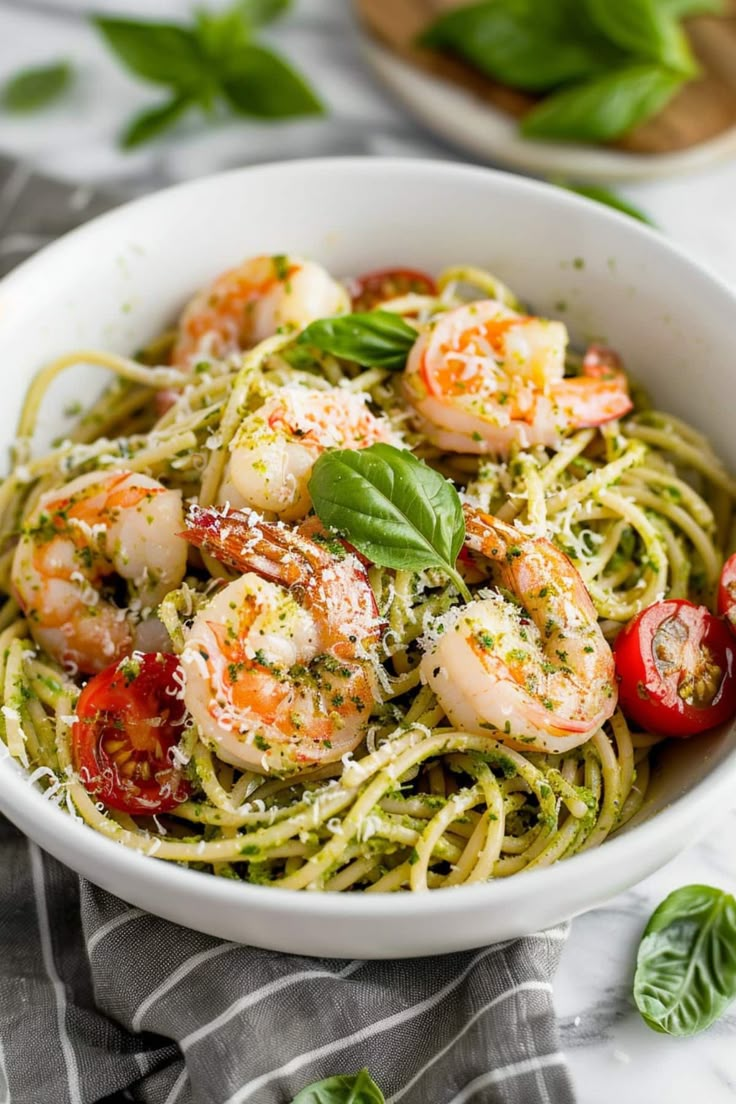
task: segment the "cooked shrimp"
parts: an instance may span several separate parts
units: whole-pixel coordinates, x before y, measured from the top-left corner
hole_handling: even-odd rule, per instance
[[[316,319],[346,312],[350,309],[350,300],[346,290],[332,278],[321,265],[295,257],[260,255],[245,261],[239,266],[220,275],[213,284],[200,291],[185,308],[178,325],[178,336],[172,352],[172,364],[186,369],[198,360],[210,357],[220,359],[249,347],[285,328],[299,329]]]
[[[230,447],[230,456],[220,491],[220,501],[239,507],[245,506],[269,512],[288,522],[303,517],[311,507],[307,486],[315,460],[328,448],[360,449],[378,442],[402,444],[385,418],[375,417],[367,405],[365,395],[336,388],[325,390],[288,387],[282,388],[256,411],[244,419]]]
[[[465,506],[467,545],[489,559],[498,592],[456,608],[441,619],[442,631],[431,640],[421,663],[422,679],[431,686],[454,726],[479,734],[487,733],[516,749],[553,753],[563,752],[588,740],[615,710],[617,694],[612,653],[598,625],[597,616],[582,579],[567,557],[545,538],[532,539],[492,517]]]
[[[91,674],[128,655],[136,647],[149,650],[165,645],[166,633],[153,615],[159,603],[185,576],[187,544],[176,535],[184,525],[181,494],[138,472],[90,472],[43,496],[24,525],[12,566],[12,585],[35,641],[61,663]]]
[[[403,380],[404,395],[417,414],[418,427],[437,447],[454,452],[507,454],[514,443],[526,448],[536,445],[554,446],[563,434],[580,427],[597,425],[626,414],[631,408],[623,372],[602,372],[599,365],[584,364],[582,377],[564,378],[567,333],[563,323],[521,315],[495,300],[483,300],[447,312],[418,338],[410,352]]]
[[[259,772],[287,773],[314,764],[333,762],[354,749],[363,737],[378,693],[370,652],[383,629],[365,569],[354,555],[329,548],[282,526],[262,521],[256,514],[195,508],[188,521],[187,539],[235,569],[247,572],[221,590],[196,618],[188,634],[181,658],[185,673],[185,702],[206,740],[212,744],[219,757],[232,764]]]

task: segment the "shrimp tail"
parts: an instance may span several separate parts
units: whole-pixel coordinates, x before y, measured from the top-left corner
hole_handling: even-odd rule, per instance
[[[192,505],[186,520],[187,529],[179,535],[233,570],[241,573],[252,571],[270,581],[289,587],[299,582],[305,568],[298,553],[303,554],[299,540],[292,532],[279,525],[263,521],[255,511],[241,510],[223,511],[210,507]]]
[[[288,588],[302,587],[311,594],[320,587],[324,570],[334,569],[334,541],[327,546],[279,523],[266,522],[254,511],[230,510],[226,512],[214,508],[192,505],[186,520],[187,528],[180,536],[238,573],[253,572],[263,578]],[[345,567],[343,574],[346,582],[354,584],[359,591],[370,595],[377,629],[382,631],[385,626],[379,616],[365,564],[347,550],[342,560]]]
[[[573,601],[591,622],[597,620],[594,605],[582,580],[568,556],[560,549],[545,538],[536,538],[532,541],[518,530],[495,517],[464,504],[466,528],[466,547],[484,556],[496,565],[496,572],[501,583],[523,594],[529,595],[538,581],[536,576],[542,571],[552,582],[556,579],[567,579]]]

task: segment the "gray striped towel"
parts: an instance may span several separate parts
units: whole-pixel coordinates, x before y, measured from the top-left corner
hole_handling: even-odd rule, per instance
[[[345,961],[288,956],[220,941],[156,918],[89,884],[43,853],[0,816],[0,1104],[86,1104],[132,1100],[157,1104],[285,1104],[310,1082],[368,1066],[390,1103],[424,1104],[573,1104],[574,1096],[559,1045],[551,985],[567,931],[562,927],[504,945],[440,957],[391,962]],[[0,158],[0,272],[60,232],[115,203],[114,198],[47,180]]]

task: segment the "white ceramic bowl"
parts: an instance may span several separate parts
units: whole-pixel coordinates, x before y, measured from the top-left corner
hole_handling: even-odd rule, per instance
[[[736,467],[732,418],[734,294],[654,232],[614,212],[552,187],[485,170],[428,161],[348,160],[297,162],[247,169],[190,183],[132,203],[87,225],[40,253],[0,284],[0,364],[4,367],[0,433],[9,442],[29,376],[47,360],[74,347],[99,346],[128,353],[169,323],[190,293],[223,269],[251,253],[292,251],[312,256],[340,275],[400,263],[433,271],[459,261],[491,267],[541,313],[562,314],[578,339],[610,339],[663,406],[708,432],[716,449]],[[0,760],[0,809],[47,851],[105,889],[168,919],[232,940],[303,954],[376,958],[421,955],[463,949],[537,930],[600,903],[659,867],[695,838],[729,799],[736,781],[736,737],[722,731],[671,747],[655,780],[644,818],[604,846],[546,869],[479,886],[429,893],[378,896],[302,893],[235,883],[144,857],[103,838],[45,800],[13,761]],[[49,420],[59,428],[58,403],[50,403]]]

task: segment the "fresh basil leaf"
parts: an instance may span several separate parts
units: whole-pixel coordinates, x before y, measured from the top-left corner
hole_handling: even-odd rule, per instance
[[[662,67],[644,64],[627,67],[570,87],[548,97],[522,119],[521,130],[526,137],[591,142],[604,142],[618,138],[661,110],[681,85],[683,76]]]
[[[355,1075],[342,1075],[331,1077],[311,1085],[301,1091],[294,1100],[292,1104],[385,1104],[385,1096],[365,1068]]]
[[[120,146],[125,149],[131,149],[153,140],[176,122],[184,112],[192,106],[192,101],[186,97],[176,97],[165,103],[142,111],[131,119],[120,137]]]
[[[222,11],[211,11],[207,9],[200,9],[195,12],[195,32],[199,45],[214,69],[227,68],[233,57],[237,57],[238,52],[250,43],[252,31],[251,25],[244,17],[240,4]]]
[[[615,4],[608,0],[586,0],[588,13],[598,29],[615,44],[634,55],[660,64],[689,76],[694,75],[698,69],[687,39],[675,18],[662,8],[658,0],[616,0]]]
[[[98,15],[92,17],[92,21],[102,34],[109,46],[132,72],[150,82],[171,86],[180,91],[192,92],[212,82],[212,76],[196,34],[191,28],[171,23],[159,23]]]
[[[647,925],[639,948],[634,983],[634,1000],[645,1022],[656,1031],[679,1036],[692,1035],[709,1027],[736,998],[736,898],[718,889],[702,885],[690,885],[677,890],[668,896],[654,912]]]
[[[579,3],[565,0],[485,0],[480,3],[454,9],[444,14],[420,35],[418,41],[422,45],[451,52],[492,78],[526,91],[544,91],[565,83],[590,76],[621,60],[622,53],[589,25]]]
[[[377,310],[363,313],[356,313],[315,321],[304,329],[297,340],[299,346],[310,347],[337,357],[355,361],[362,366],[403,370],[409,352],[417,338],[417,332],[398,315],[388,311]]]
[[[18,72],[5,83],[0,94],[0,101],[5,109],[12,112],[30,112],[45,107],[62,94],[70,84],[72,77],[72,68],[67,62],[58,62],[46,66],[30,68]]]
[[[196,9],[195,14],[195,32],[202,49],[218,69],[228,71],[233,65],[237,70],[237,56],[252,40],[254,31],[284,14],[288,10],[291,0],[237,0],[233,5],[222,10]]]
[[[595,186],[579,186],[557,181],[558,186],[599,203],[617,210],[635,219],[651,226],[655,226],[654,222],[642,211],[626,200],[606,188]]]
[[[408,452],[386,444],[376,444],[361,450],[334,450],[323,453],[315,463],[308,487],[315,511],[324,524],[342,535],[364,555],[378,565],[407,570],[439,567],[451,578],[463,596],[469,598],[468,590],[454,567],[464,539],[465,527],[462,506],[456,490],[444,477]]]
[[[245,46],[233,57],[226,73],[221,76],[221,87],[231,106],[240,114],[264,118],[277,118],[321,114],[324,109],[319,99],[306,80],[283,59],[272,51],[261,46],[251,44]]]

